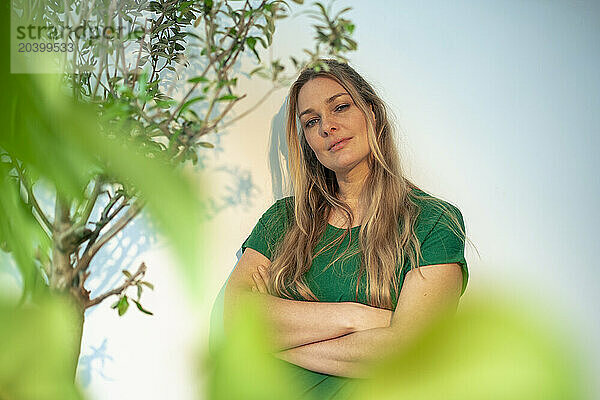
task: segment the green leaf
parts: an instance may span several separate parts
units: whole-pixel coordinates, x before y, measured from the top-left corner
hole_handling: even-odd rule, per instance
[[[235,95],[229,94],[222,96],[217,99],[216,101],[228,101],[238,99],[236,98],[240,97]]]
[[[132,277],[131,273],[130,272],[126,270],[122,270],[122,273],[129,279],[133,278]]]
[[[138,301],[134,300],[133,300],[139,310],[144,313],[148,315],[153,315],[153,313],[143,308],[141,304]]]
[[[208,148],[212,148],[216,147],[211,143],[207,142],[198,142],[197,144],[203,147]]]
[[[262,37],[257,37],[257,39],[261,42],[261,46],[262,45],[264,49],[267,49],[268,47],[267,43],[265,41]]]
[[[148,6],[148,10],[153,11],[159,11],[162,9],[162,5],[157,1],[150,1],[149,5]]]
[[[191,105],[199,101],[205,100],[206,98],[206,96],[199,96],[189,100],[185,103],[183,105],[180,110],[179,115],[183,114]]]
[[[197,165],[198,161],[198,157],[197,153],[192,149],[194,148],[190,148],[189,156],[194,166]]]
[[[349,49],[352,50],[356,50],[357,48],[357,43],[353,40],[349,38],[344,38],[344,39],[348,44]]]
[[[236,86],[237,84],[237,78],[234,78],[230,80],[219,80],[217,86],[215,87],[220,88],[224,86]]]
[[[247,37],[246,39],[246,43],[250,48],[257,58],[260,63],[260,57],[258,53],[255,48],[257,42],[257,38],[255,37]]]
[[[355,28],[355,25],[350,23],[346,25],[346,30],[351,34],[352,34]]]
[[[127,296],[123,296],[119,301],[117,307],[118,311],[118,315],[120,316],[124,315],[127,310],[129,306],[129,304]]]
[[[199,77],[192,78],[187,81],[191,83],[207,82],[209,81],[206,77],[202,76],[197,76]]]
[[[146,281],[142,281],[141,284],[146,286],[152,290],[154,290],[154,285],[151,283]]]
[[[137,295],[138,301],[141,297],[142,293],[142,288],[141,284],[138,283],[136,286],[137,286]]]
[[[77,363],[74,350],[81,339],[77,327],[81,320],[73,306],[67,301],[61,301],[49,297],[33,306],[17,307],[0,302],[0,399],[39,400],[59,399],[64,400],[83,400],[84,396],[74,383],[75,370]]]
[[[260,66],[256,68],[251,71],[250,71],[249,75],[253,75],[258,72],[264,69],[264,67],[262,66]]]
[[[353,7],[346,7],[338,12],[333,19],[334,21],[339,19],[340,16],[345,13],[353,9],[351,8]]]
[[[178,103],[174,100],[159,100],[155,99],[155,101],[158,107],[164,109],[168,109],[172,106]]]

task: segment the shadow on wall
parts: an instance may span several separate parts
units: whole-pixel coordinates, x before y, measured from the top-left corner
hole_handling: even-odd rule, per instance
[[[139,256],[144,254],[160,241],[154,223],[144,210],[135,218],[115,237],[110,241],[97,253],[92,262],[91,273],[88,287],[91,291],[92,298],[110,289],[118,286],[125,277],[121,271],[125,269],[130,271],[138,268],[137,261]],[[112,361],[113,358],[107,349],[107,338],[105,338],[100,346],[95,346],[86,339],[86,330],[84,326],[81,354],[79,361],[77,375],[77,381],[84,388],[89,387],[93,380],[110,381],[114,379],[104,374],[105,361]],[[107,308],[117,299],[113,297],[98,305],[86,310],[85,317],[88,321],[93,316],[98,307]],[[104,208],[104,204],[95,211],[99,213]]]
[[[287,97],[271,121],[271,129],[269,141],[269,169],[271,178],[273,202],[284,197],[292,195],[293,192],[287,163],[289,154],[286,137],[286,119]],[[209,344],[209,352],[213,352],[219,341],[224,335],[223,319],[224,303],[224,292],[227,281],[242,255],[241,246],[236,253],[236,263],[223,284],[214,302],[211,312],[210,321]]]
[[[277,113],[272,119],[269,146],[269,168],[271,175],[271,179],[273,196],[273,200],[277,200],[287,196],[292,195],[293,191],[291,185],[289,171],[287,163],[289,154],[286,138],[286,119],[287,97]]]
[[[113,357],[108,354],[107,349],[107,339],[104,338],[101,345],[97,347],[89,345],[86,353],[81,356],[79,360],[77,375],[77,382],[84,388],[89,386],[93,377],[100,377],[105,381],[113,381],[115,380],[104,373],[105,367],[105,361],[112,361]]]

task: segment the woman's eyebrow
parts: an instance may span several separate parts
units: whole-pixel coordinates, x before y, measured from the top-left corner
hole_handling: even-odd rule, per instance
[[[350,95],[346,92],[341,92],[339,93],[334,95],[329,98],[324,102],[329,103],[333,102],[337,97],[339,97],[345,95]],[[298,118],[301,118],[302,116],[302,115],[315,111],[311,108],[308,108],[299,114]]]

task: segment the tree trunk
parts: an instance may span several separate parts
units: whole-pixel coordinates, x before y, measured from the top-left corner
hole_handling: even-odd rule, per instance
[[[69,304],[73,310],[71,318],[66,318],[69,322],[70,326],[68,326],[71,350],[69,370],[75,382],[77,368],[81,349],[85,308],[84,300],[73,286],[73,266],[71,260],[71,254],[74,250],[66,245],[62,237],[63,233],[71,227],[72,223],[70,216],[70,201],[59,195],[57,190],[55,210],[55,217],[53,229],[53,240],[52,265],[49,278],[50,290],[54,295],[64,298]]]
[[[70,249],[65,248],[65,244],[62,239],[62,234],[69,229],[71,225],[70,215],[70,203],[57,193],[56,198],[55,213],[55,217],[52,235],[53,242],[52,261],[52,265],[49,278],[50,288],[60,292],[65,292],[69,290],[71,286],[71,273],[73,268],[71,264],[70,255]]]
[[[85,309],[81,304],[77,298],[70,293],[60,292],[53,291],[55,292],[51,292],[51,296],[63,301],[67,303],[68,307],[64,311],[70,315],[65,315],[62,324],[68,323],[65,327],[67,331],[65,336],[68,338],[67,347],[69,354],[67,358],[69,365],[65,366],[75,382],[76,373],[81,350]]]
[[[74,339],[73,344],[72,362],[70,366],[74,382],[76,377],[77,368],[81,352],[83,329],[85,318],[84,316],[85,310],[76,309],[78,312],[74,314],[75,318],[71,328],[72,336],[70,336]]]

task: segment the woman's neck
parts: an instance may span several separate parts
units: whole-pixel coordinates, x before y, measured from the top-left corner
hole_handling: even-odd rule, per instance
[[[368,167],[365,163],[361,163],[346,173],[336,172],[336,178],[339,188],[338,197],[342,200],[348,203],[351,207],[358,206],[359,198],[369,173]]]

